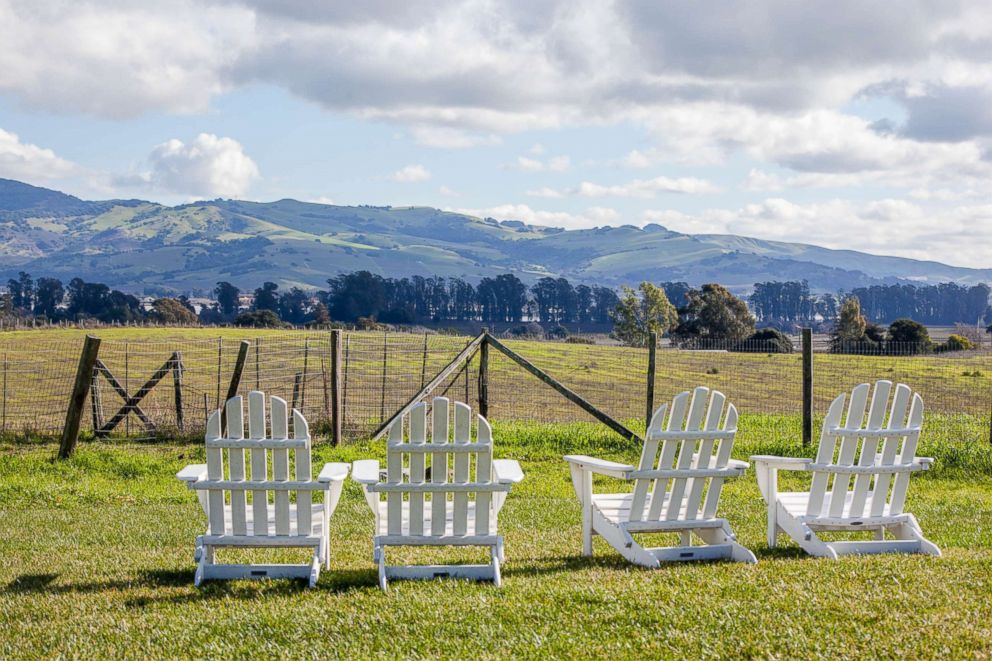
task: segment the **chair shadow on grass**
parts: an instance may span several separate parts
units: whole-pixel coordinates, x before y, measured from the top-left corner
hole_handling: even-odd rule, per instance
[[[172,588],[189,588],[178,593],[174,590],[164,590],[159,594],[138,595],[128,598],[125,604],[130,607],[141,607],[157,603],[185,603],[223,599],[253,599],[263,595],[290,595],[301,592],[311,592],[304,581],[291,579],[216,581],[208,581],[198,588],[193,586],[194,570],[156,569],[139,571],[131,578],[61,583],[59,573],[32,573],[20,575],[4,586],[4,591],[13,594],[63,595],[68,594],[90,594],[102,592]],[[313,592],[342,594],[356,589],[377,588],[376,572],[372,569],[364,570],[332,570],[325,573]]]

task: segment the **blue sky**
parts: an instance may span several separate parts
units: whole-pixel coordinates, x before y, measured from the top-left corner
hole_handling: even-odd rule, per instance
[[[270,201],[284,197],[347,204],[423,205],[548,225],[579,227],[656,222],[685,232],[725,232],[986,267],[992,228],[992,14],[983,2],[908,2],[900,4],[762,2],[728,3],[718,14],[701,5],[672,2],[577,1],[308,3],[301,0],[180,0],[160,3],[114,0],[79,3],[0,0],[0,171],[0,175],[90,198],[137,197],[173,204],[218,196]]]

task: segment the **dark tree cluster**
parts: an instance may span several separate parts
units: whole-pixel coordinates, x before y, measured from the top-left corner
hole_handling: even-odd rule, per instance
[[[608,323],[610,312],[618,301],[616,292],[606,287],[574,286],[564,278],[543,278],[529,289],[519,278],[512,274],[484,277],[476,285],[459,278],[428,277],[386,278],[364,270],[340,275],[328,281],[329,290],[318,293],[318,298],[325,303],[332,318],[343,322],[356,322],[360,319],[372,319],[385,323],[414,323],[420,321],[475,321],[505,323],[518,323],[526,316],[538,318],[548,323]]]
[[[860,301],[862,312],[868,320],[884,324],[900,318],[910,318],[925,324],[938,325],[947,325],[959,322],[973,325],[980,320],[992,321],[992,310],[989,306],[990,286],[983,284],[966,287],[952,282],[926,286],[902,285],[878,285],[854,289],[849,293]]]

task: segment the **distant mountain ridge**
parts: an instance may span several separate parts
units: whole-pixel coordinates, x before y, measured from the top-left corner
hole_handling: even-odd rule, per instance
[[[385,276],[436,275],[473,280],[509,271],[529,282],[548,275],[607,285],[631,284],[646,279],[656,281],[719,282],[739,292],[749,289],[755,281],[807,279],[815,291],[834,291],[875,284],[956,282],[963,285],[992,281],[992,269],[973,269],[932,262],[729,235],[688,235],[653,224],[642,228],[626,226],[576,230],[528,225],[514,220],[483,219],[424,207],[333,206],[286,199],[265,203],[231,200],[203,201],[171,207],[141,200],[89,201],[12,180],[0,179],[0,278],[25,270],[36,276],[81,277],[131,291],[176,291],[209,290],[221,279],[247,289],[269,279],[284,286],[321,287],[337,273],[365,269]]]

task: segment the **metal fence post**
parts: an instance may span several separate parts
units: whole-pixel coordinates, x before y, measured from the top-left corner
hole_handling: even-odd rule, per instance
[[[802,447],[809,447],[812,443],[813,393],[812,337],[812,329],[803,327],[802,333]]]

